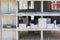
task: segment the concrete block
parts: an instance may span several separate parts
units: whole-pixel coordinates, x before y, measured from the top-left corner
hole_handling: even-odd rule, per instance
[[[32,26],[27,26],[27,29],[30,29],[31,27]]]
[[[26,24],[19,24],[19,29],[26,29]]]
[[[38,19],[38,25],[40,29],[45,29],[47,24],[47,19],[45,18],[42,18]]]
[[[60,24],[56,24],[58,25],[55,25],[55,29],[60,29]]]
[[[39,18],[38,21],[39,24],[46,24],[47,23],[47,19],[45,18]]]
[[[48,25],[44,24],[39,24],[39,29],[46,29],[46,26]]]
[[[37,29],[38,27],[38,25],[31,24],[31,29]]]
[[[54,29],[54,24],[47,24],[47,29]]]

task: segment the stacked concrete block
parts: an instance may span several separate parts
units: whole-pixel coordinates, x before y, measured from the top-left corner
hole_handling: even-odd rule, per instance
[[[39,29],[46,29],[47,23],[47,19],[45,18],[40,18],[39,17],[38,22]]]
[[[54,29],[55,28],[55,24],[57,23],[55,23],[52,24],[51,22],[51,18],[47,18],[47,29]]]
[[[55,27],[55,29],[60,29],[60,24],[57,24]]]
[[[57,26],[56,24],[55,29],[60,29],[58,25]]]
[[[55,25],[54,27],[54,24],[47,24],[47,29],[54,29]]]
[[[38,25],[31,24],[31,29],[37,29],[38,27]]]
[[[31,29],[31,26],[27,26],[27,29]]]
[[[26,29],[26,24],[19,24],[19,29]]]
[[[60,24],[56,24],[56,20],[54,20],[54,23],[55,29],[60,29],[59,26],[60,28]]]

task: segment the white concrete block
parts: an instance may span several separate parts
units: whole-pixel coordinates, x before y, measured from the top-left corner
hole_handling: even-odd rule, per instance
[[[55,25],[55,29],[60,29],[57,25]]]
[[[47,29],[54,29],[54,24],[47,24]]]
[[[35,25],[35,28],[38,28],[38,25]]]
[[[38,21],[38,25],[40,29],[45,29],[47,24],[47,19],[45,18],[39,18]]]
[[[26,24],[19,24],[19,29],[26,29]]]
[[[30,29],[31,27],[32,26],[27,26],[27,29]]]
[[[60,24],[56,24],[58,25],[55,25],[55,29],[60,29]]]
[[[38,21],[39,24],[46,24],[47,23],[47,19],[45,18],[39,18]]]
[[[31,29],[37,29],[38,27],[38,25],[31,24]]]
[[[46,26],[48,25],[44,24],[39,24],[39,29],[46,29]]]

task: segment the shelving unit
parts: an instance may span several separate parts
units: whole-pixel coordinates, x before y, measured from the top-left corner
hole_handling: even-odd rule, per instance
[[[50,37],[53,37],[53,36],[49,36],[49,35],[53,35],[53,34],[56,35],[56,34],[60,34],[59,32],[60,32],[60,29],[46,29],[46,28],[45,29],[42,28],[41,30],[40,28],[34,29],[34,28],[28,28],[32,26],[30,24],[34,24],[33,26],[36,26],[35,24],[37,24],[37,27],[39,27],[38,22],[36,22],[36,19],[38,21],[39,18],[48,18],[50,16],[50,18],[52,19],[52,21],[56,20],[55,18],[57,17],[58,20],[57,21],[60,22],[59,20],[60,20],[59,18],[60,17],[60,12],[44,12],[44,1],[55,1],[55,0],[0,0],[0,40],[51,40],[55,38],[52,38],[50,39]],[[28,1],[30,2],[31,1],[34,4],[33,2],[35,1],[35,2],[38,3],[38,1],[40,1],[40,4],[38,4],[39,7],[39,9],[38,9],[37,4],[35,5],[37,8],[36,8],[32,10],[33,12],[29,12],[28,9],[27,10],[23,10],[23,11],[28,11],[28,12],[18,12],[19,11],[19,5],[18,2],[20,2],[20,1],[25,1],[26,2]],[[19,23],[19,19],[22,19],[23,22],[21,24],[24,24],[25,23],[26,25],[24,27],[29,27],[25,29],[24,28],[21,29],[19,27],[21,27],[21,26],[19,26],[20,23]],[[60,40],[60,35],[59,38],[57,38],[58,36],[56,36],[57,39],[56,40]],[[35,7],[33,5],[30,5],[30,7],[33,6],[33,8]],[[48,36],[45,38],[46,35]],[[38,32],[38,35],[37,35],[37,32]],[[50,34],[48,34],[48,31]],[[25,7],[26,5],[24,4]],[[23,16],[25,16],[24,18]],[[33,16],[33,18],[31,18]],[[34,18],[35,16],[36,18]],[[31,19],[33,19],[32,21]],[[51,25],[51,23],[49,25]],[[60,0],[57,0],[60,1]],[[17,17],[20,17],[20,18]],[[37,10],[39,10],[37,11]],[[53,24],[54,25],[54,23]],[[47,32],[45,33],[45,32]],[[36,37],[34,38],[34,37]],[[37,2],[36,1],[37,1]],[[46,7],[47,8],[47,7]],[[35,10],[36,9],[36,10]],[[31,11],[31,10],[30,10]],[[35,11],[35,12],[34,12]],[[39,11],[39,12],[38,12]],[[37,16],[38,16],[38,17]],[[58,17],[57,16],[58,16]],[[20,21],[21,22],[21,21]],[[36,22],[36,23],[35,22]],[[45,25],[45,24],[44,25]],[[29,25],[30,25],[30,26]],[[48,35],[47,34],[48,34]],[[26,36],[26,37],[25,36]]]

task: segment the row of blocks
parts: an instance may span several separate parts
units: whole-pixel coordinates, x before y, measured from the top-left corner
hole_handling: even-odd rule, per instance
[[[19,29],[28,29],[26,28],[33,29],[57,29],[58,27],[54,24],[56,23],[51,23],[51,19],[49,18],[39,18],[38,20],[38,24],[37,25],[31,24],[31,26],[26,26],[26,24],[19,24]]]

